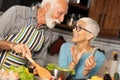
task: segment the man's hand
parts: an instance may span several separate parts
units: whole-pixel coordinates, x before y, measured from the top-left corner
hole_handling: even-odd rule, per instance
[[[22,53],[23,57],[27,56],[26,55],[26,54],[30,56],[31,57],[32,57],[31,52],[29,48],[26,44],[20,44],[22,43],[18,44],[15,43],[11,45],[11,49],[15,51],[17,53]]]

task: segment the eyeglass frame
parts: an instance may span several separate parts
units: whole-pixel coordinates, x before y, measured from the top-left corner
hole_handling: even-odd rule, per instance
[[[75,26],[76,31],[79,32],[81,29],[82,31],[82,29],[90,33],[93,33],[88,30],[80,26]],[[79,31],[78,31],[78,27],[79,29]]]

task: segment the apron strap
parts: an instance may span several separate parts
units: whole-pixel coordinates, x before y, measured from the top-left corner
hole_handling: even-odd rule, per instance
[[[33,19],[32,16],[29,20],[29,22],[26,27],[30,27],[32,23]]]

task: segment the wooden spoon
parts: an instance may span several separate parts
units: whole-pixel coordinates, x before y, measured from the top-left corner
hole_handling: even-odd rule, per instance
[[[51,73],[46,69],[36,63],[30,56],[26,56],[26,57],[36,68],[38,74],[41,79],[51,79],[52,77]]]

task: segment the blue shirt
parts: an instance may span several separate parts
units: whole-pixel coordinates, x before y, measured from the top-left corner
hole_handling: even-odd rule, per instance
[[[75,68],[75,75],[73,75],[74,80],[75,79],[88,78],[89,78],[97,73],[100,68],[102,65],[105,59],[105,55],[101,52],[97,50],[95,54],[95,58],[96,64],[95,68],[92,69],[88,75],[89,76],[83,76],[82,72],[83,72],[86,59],[92,54],[90,53],[85,53],[83,54]],[[74,44],[70,43],[64,43],[61,47],[58,61],[58,65],[63,68],[68,68],[70,63],[72,60],[72,56],[70,51],[70,47]]]

